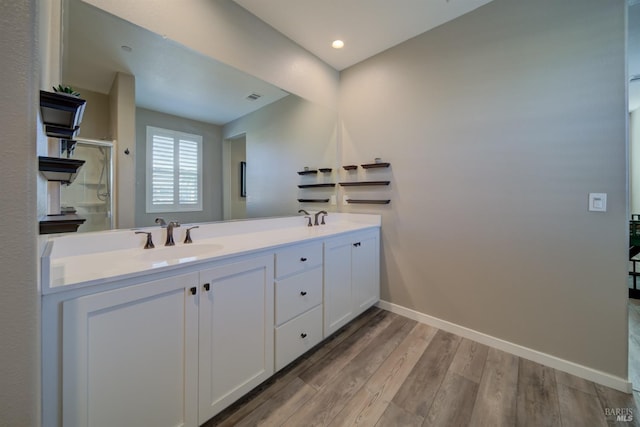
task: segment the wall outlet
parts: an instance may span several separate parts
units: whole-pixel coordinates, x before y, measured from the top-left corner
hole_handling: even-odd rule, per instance
[[[349,199],[349,196],[345,194],[346,195],[343,195],[342,203],[343,205],[347,205],[348,204],[347,200]]]
[[[595,212],[606,212],[607,208],[607,193],[589,193],[589,206],[588,210]]]
[[[337,204],[336,196],[335,195],[331,195],[330,198],[330,204],[334,206]]]

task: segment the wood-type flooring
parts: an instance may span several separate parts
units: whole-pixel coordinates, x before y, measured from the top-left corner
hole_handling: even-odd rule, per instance
[[[562,372],[377,308],[372,308],[208,422],[203,426],[363,426],[368,427],[397,426],[535,426],[592,427],[612,425],[619,426],[638,426],[640,394],[626,394]],[[632,421],[616,421],[616,413],[631,415]]]

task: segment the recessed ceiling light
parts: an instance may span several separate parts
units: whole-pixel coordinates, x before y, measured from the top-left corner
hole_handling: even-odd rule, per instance
[[[344,42],[341,40],[336,40],[332,42],[332,47],[336,49],[340,49],[344,47]]]
[[[122,44],[121,49],[126,52],[131,52],[132,50],[131,46],[123,45]]]

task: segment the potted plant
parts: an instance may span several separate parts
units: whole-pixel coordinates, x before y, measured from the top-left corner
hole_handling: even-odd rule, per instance
[[[80,93],[76,91],[70,86],[64,86],[60,84],[59,83],[58,87],[53,86],[53,91],[56,93],[65,95],[69,95],[77,97],[81,96],[80,95]]]

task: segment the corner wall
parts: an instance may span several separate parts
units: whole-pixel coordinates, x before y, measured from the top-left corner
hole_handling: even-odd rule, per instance
[[[39,304],[37,285],[37,196],[36,185],[38,173],[37,146],[37,111],[39,103],[39,48],[43,50],[44,40],[38,47],[38,8],[36,0],[22,0],[2,4],[0,18],[0,55],[4,58],[0,71],[0,89],[4,100],[0,105],[0,125],[3,130],[3,146],[0,158],[0,203],[4,224],[0,229],[0,239],[3,243],[0,249],[0,335],[1,339],[0,352],[0,424],[10,426],[38,426],[40,421]]]
[[[592,0],[536,1],[497,0],[341,72],[342,164],[361,163],[379,156],[391,163],[391,205],[382,211],[382,299],[513,343],[625,379],[627,375],[627,264],[625,124],[625,2]],[[608,212],[587,212],[588,192],[608,193]],[[358,212],[362,209],[346,206],[345,211]]]

